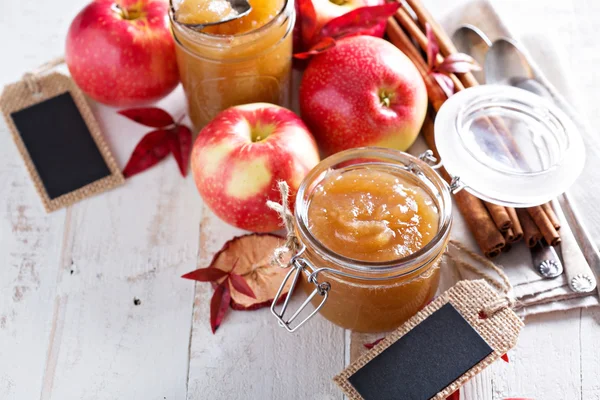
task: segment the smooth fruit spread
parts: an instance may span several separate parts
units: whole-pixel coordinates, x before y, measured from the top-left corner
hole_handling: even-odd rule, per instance
[[[333,171],[327,174],[313,192],[308,210],[308,223],[311,234],[326,247],[336,253],[355,260],[371,262],[384,262],[403,258],[419,250],[432,240],[438,230],[439,218],[437,208],[431,196],[424,189],[397,173],[393,173],[380,169],[358,168],[344,171]]]
[[[176,13],[176,18],[178,22],[189,24],[202,24],[218,22],[235,17],[237,13],[232,7],[228,0],[183,0],[178,6]]]
[[[248,15],[226,23],[205,28],[204,32],[221,35],[233,35],[245,33],[260,28],[275,18],[275,17],[285,4],[285,0],[249,0],[252,10]],[[227,0],[183,0],[178,6],[176,10],[176,18],[178,22],[189,24],[200,24],[221,21],[235,16],[236,12]]]

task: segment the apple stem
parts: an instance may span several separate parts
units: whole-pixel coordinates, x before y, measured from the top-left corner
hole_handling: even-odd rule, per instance
[[[124,19],[129,19],[129,16],[127,10],[117,3],[113,3],[111,8],[112,8],[114,12],[115,12]]]
[[[129,8],[124,7],[116,2],[112,4],[111,9],[121,18],[125,20],[135,20],[141,17],[143,13],[141,11],[138,6],[134,6]]]
[[[379,98],[382,106],[389,107],[390,107],[391,103],[391,100],[393,96],[393,93],[389,93],[385,90],[381,90],[379,94]]]

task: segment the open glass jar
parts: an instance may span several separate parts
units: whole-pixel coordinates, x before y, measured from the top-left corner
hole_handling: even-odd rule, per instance
[[[435,125],[435,141],[445,167],[452,179],[450,185],[437,174],[430,152],[417,157],[395,150],[376,148],[351,149],[334,155],[322,161],[305,178],[298,191],[295,203],[295,232],[301,244],[301,250],[290,259],[290,270],[270,309],[287,331],[294,331],[318,312],[336,324],[355,331],[376,332],[394,329],[421,309],[435,294],[438,286],[440,262],[448,242],[452,219],[451,192],[464,189],[485,200],[504,205],[523,207],[542,204],[566,190],[582,171],[585,157],[583,143],[575,125],[563,112],[547,100],[519,89],[493,86],[483,86],[463,91],[451,97],[439,111]],[[339,171],[343,173],[358,169],[392,171],[428,193],[437,208],[439,219],[437,232],[428,244],[410,255],[386,262],[366,262],[348,258],[332,250],[316,239],[311,230],[308,212],[314,192],[330,173]],[[289,295],[281,306],[276,305],[283,288],[290,279],[294,286],[302,286],[309,296],[297,310],[286,312],[289,304]],[[311,301],[315,307],[312,312],[303,311]]]
[[[189,115],[196,129],[200,129],[221,111],[231,106],[259,102],[266,102],[288,107],[290,99],[292,52],[292,31],[295,21],[294,1],[288,0],[281,0],[282,7],[271,20],[259,28],[238,34],[215,34],[197,31],[177,22],[174,17],[175,11],[170,12],[172,31],[176,46],[177,61],[181,80],[188,101]]]
[[[297,193],[295,208],[295,222],[297,236],[304,247],[293,259],[293,263],[301,267],[296,269],[297,274],[292,277],[293,269],[288,277],[299,282],[323,316],[340,326],[357,331],[370,332],[390,330],[406,320],[430,301],[438,288],[440,262],[448,241],[451,224],[451,203],[449,187],[427,163],[411,155],[390,149],[376,148],[357,148],[338,153],[322,161],[306,176]],[[376,170],[401,176],[404,181],[422,189],[429,195],[435,204],[439,217],[437,231],[432,240],[421,249],[406,257],[390,261],[368,262],[349,258],[332,251],[322,244],[311,232],[308,210],[315,190],[326,176],[334,171],[342,174],[363,169]],[[303,271],[307,275],[301,279],[299,271]]]

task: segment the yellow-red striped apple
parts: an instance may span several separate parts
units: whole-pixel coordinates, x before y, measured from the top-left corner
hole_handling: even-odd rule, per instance
[[[191,158],[191,168],[198,190],[206,205],[222,220],[241,229],[259,232],[273,231],[280,227],[280,222],[277,214],[265,205],[268,199],[279,203],[280,197],[277,184],[281,179],[289,184],[291,196],[290,207],[297,190],[304,177],[319,161],[319,154],[314,139],[301,119],[293,111],[264,102],[233,107],[223,111],[201,130],[193,146]]]
[[[313,134],[322,151],[328,155],[350,148],[366,146],[376,146],[393,148],[404,151],[410,147],[418,135],[427,111],[427,94],[425,85],[417,69],[407,56],[392,44],[382,39],[369,36],[355,36],[339,40],[336,46],[328,51],[313,57],[304,73],[300,89],[300,105],[302,117]]]

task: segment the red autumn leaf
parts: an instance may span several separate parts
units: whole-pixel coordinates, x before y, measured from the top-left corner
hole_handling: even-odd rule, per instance
[[[201,268],[183,275],[182,278],[194,280],[202,282],[214,282],[228,275],[228,273],[222,270],[214,268]]]
[[[294,54],[294,57],[298,59],[305,59],[309,58],[314,55],[322,53],[326,51],[335,46],[336,42],[334,38],[328,37],[324,37],[326,38],[321,39],[318,43],[311,47],[308,51]]]
[[[188,127],[181,125],[177,125],[176,127],[169,131],[169,143],[170,149],[175,158],[182,176],[186,177],[188,169],[190,154],[192,143],[192,135],[191,131]]]
[[[477,62],[470,56],[466,54],[462,53],[456,53],[450,55],[443,60],[443,62],[436,66],[435,69],[440,72],[453,73],[464,73],[472,71],[478,71],[482,69]]]
[[[331,20],[324,25],[320,32],[321,37],[332,37],[337,39],[348,36],[358,34],[379,24],[386,21],[391,16],[395,13],[400,6],[400,2],[392,2],[383,5],[362,7],[358,8]]]
[[[317,33],[317,21],[316,12],[312,0],[299,0],[297,1],[300,18],[299,22],[302,40],[306,44],[312,43]]]
[[[378,339],[375,341],[371,343],[366,343],[365,342],[364,347],[370,350],[371,349],[381,342],[385,337],[381,337],[383,338]]]
[[[234,289],[242,294],[243,294],[256,300],[256,296],[251,288],[243,277],[239,275],[234,273],[230,273],[229,279]]]
[[[509,359],[507,354],[505,354],[501,356],[501,359],[508,363],[509,363]]]
[[[456,391],[451,394],[451,395],[446,398],[446,400],[460,400],[460,389],[457,389]]]
[[[126,166],[123,171],[123,173],[126,178],[130,177],[151,167],[166,157],[170,151],[168,136],[169,131],[161,130],[155,130],[145,135],[135,148]]]
[[[221,324],[224,317],[226,311],[229,307],[231,299],[229,287],[225,283],[221,283],[215,290],[211,299],[210,310],[210,320],[211,328],[213,335]]]
[[[427,50],[427,59],[428,65],[430,70],[432,70],[436,64],[437,56],[439,53],[439,46],[431,25],[428,23],[425,24],[426,32],[426,36],[428,41]]]
[[[166,127],[175,123],[174,119],[165,111],[159,108],[153,107],[149,107],[145,108],[136,108],[118,111],[118,113],[134,121],[147,126],[157,128],[161,128]]]
[[[442,89],[448,98],[454,94],[455,88],[454,83],[450,77],[449,76],[442,73],[436,72],[432,72],[432,74],[434,78],[438,84]]]

